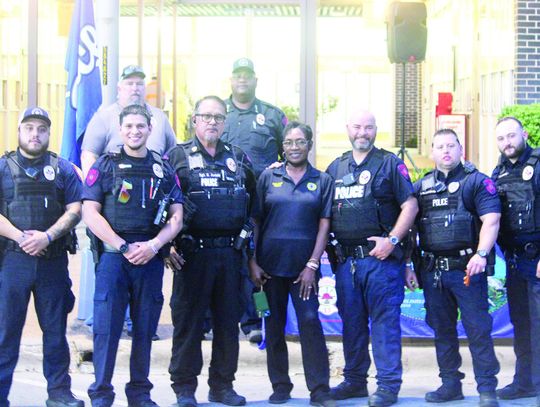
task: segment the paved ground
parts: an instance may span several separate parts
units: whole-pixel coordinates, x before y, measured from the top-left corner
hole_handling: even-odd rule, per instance
[[[31,303],[24,332],[20,359],[18,364],[10,397],[12,406],[43,406],[46,395],[45,383],[41,373],[41,332]],[[418,406],[427,405],[423,400],[424,393],[439,387],[439,381],[433,346],[430,341],[416,341],[404,340],[403,352],[404,380],[398,406]],[[154,343],[152,358],[152,372],[151,379],[155,386],[153,393],[154,400],[161,406],[168,406],[175,401],[169,382],[167,371],[170,356],[172,327],[168,304],[172,283],[172,274],[166,270],[164,281],[165,303],[158,331],[162,339]],[[239,367],[235,388],[248,399],[249,405],[266,406],[271,389],[266,373],[266,355],[242,337],[240,351]],[[77,317],[79,303],[70,315],[68,335],[72,353],[73,392],[86,400],[86,389],[93,381],[91,364],[92,346],[90,330]],[[309,394],[306,388],[301,363],[300,345],[292,338],[289,342],[290,372],[294,384],[293,399],[288,405],[308,405]],[[116,406],[127,406],[122,386],[128,379],[128,367],[131,342],[128,337],[123,337],[120,342],[114,384],[117,390]],[[463,361],[465,401],[444,404],[446,406],[473,406],[478,404],[469,352],[464,342],[461,351]],[[508,343],[498,342],[496,352],[501,365],[499,380],[503,386],[512,380],[514,360],[512,349]],[[331,384],[336,386],[341,380],[341,373],[344,366],[340,338],[329,338],[327,343],[330,350]],[[196,396],[203,406],[216,405],[207,401],[207,371],[211,342],[203,341],[205,365]],[[73,291],[79,298],[80,286],[80,255],[72,256],[70,269],[73,282]],[[510,402],[501,402],[501,406],[534,406],[534,398]],[[367,399],[356,399],[339,403],[340,406],[367,406]],[[376,389],[373,366],[370,375],[370,392]]]

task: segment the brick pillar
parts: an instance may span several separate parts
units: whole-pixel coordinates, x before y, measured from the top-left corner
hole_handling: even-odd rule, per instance
[[[405,142],[405,148],[417,148],[421,134],[422,122],[421,96],[422,64],[418,63],[407,63],[405,67],[405,132],[404,136]],[[402,96],[403,88],[403,64],[395,64],[395,127],[395,146],[401,147],[402,124],[403,104]]]
[[[515,16],[515,41],[516,47],[514,81],[514,95],[516,104],[528,104],[540,102],[540,4],[538,0],[516,0],[515,5],[516,9]]]

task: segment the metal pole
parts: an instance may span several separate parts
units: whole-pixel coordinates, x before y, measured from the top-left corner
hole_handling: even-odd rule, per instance
[[[137,47],[137,64],[142,67],[143,63],[143,30],[144,8],[144,0],[138,0],[137,13],[137,42],[138,40]]]
[[[162,94],[161,96],[162,88],[162,29],[157,29],[157,56],[156,89],[156,106],[160,108],[162,107]],[[163,27],[162,21],[163,19],[163,14],[164,0],[158,0],[158,21],[159,27]]]
[[[101,59],[102,89],[103,105],[106,106],[115,102],[117,98],[117,86],[119,74],[119,0],[96,0],[96,27],[98,35]]]
[[[27,106],[36,106],[38,103],[37,91],[38,81],[38,0],[29,0],[28,3],[29,10],[28,11],[28,47],[27,72],[28,89]],[[51,108],[48,105],[47,108]]]
[[[173,36],[172,47],[173,45],[172,55],[173,59],[172,64],[173,73],[172,77],[173,81],[172,98],[172,124],[175,134],[177,134],[177,71],[177,4],[176,1],[173,5]]]

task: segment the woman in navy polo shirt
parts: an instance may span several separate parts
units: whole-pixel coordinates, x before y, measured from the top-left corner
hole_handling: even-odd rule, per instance
[[[267,319],[267,358],[268,372],[274,391],[268,400],[272,404],[282,404],[291,398],[290,393],[293,387],[288,374],[288,356],[284,333],[286,323],[288,298],[290,293],[297,316],[302,350],[302,356],[307,385],[310,392],[311,406],[335,406],[329,395],[329,371],[328,354],[318,312],[317,284],[319,277],[319,261],[326,244],[330,224],[332,197],[332,181],[329,175],[314,168],[308,163],[308,154],[312,146],[312,129],[307,125],[292,121],[284,129],[283,147],[286,160],[285,165],[276,169],[267,169],[260,176],[257,186],[257,198],[254,210],[256,250],[249,264],[251,277],[257,287],[263,287],[267,295],[271,314]]]

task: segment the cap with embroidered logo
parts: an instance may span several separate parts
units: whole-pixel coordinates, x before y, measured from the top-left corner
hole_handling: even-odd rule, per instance
[[[19,125],[31,118],[39,119],[43,121],[50,127],[51,125],[51,121],[49,115],[47,111],[39,107],[29,107],[19,116]]]
[[[236,60],[233,64],[233,73],[237,71],[238,70],[243,69],[251,71],[253,73],[255,73],[254,69],[254,65],[252,61],[250,59],[246,58],[241,58]]]
[[[121,75],[121,79],[123,80],[131,76],[140,76],[143,80],[146,76],[142,68],[142,67],[135,65],[127,65],[123,70]]]

